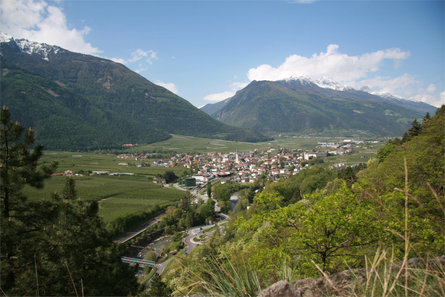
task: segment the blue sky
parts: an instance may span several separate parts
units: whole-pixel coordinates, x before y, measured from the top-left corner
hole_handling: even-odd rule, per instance
[[[275,80],[293,77],[305,77],[315,80],[329,79],[358,89],[364,88],[375,93],[388,93],[412,100],[422,101],[438,106],[445,103],[445,1],[326,1],[271,1],[151,1],[95,0],[91,1],[43,0],[0,0],[0,31],[14,36],[61,46],[73,51],[91,54],[118,61],[152,81],[168,88],[198,107],[230,96],[253,80]]]

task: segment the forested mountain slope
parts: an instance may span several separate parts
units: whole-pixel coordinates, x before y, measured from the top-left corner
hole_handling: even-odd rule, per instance
[[[66,149],[80,149],[118,147],[124,143],[147,143],[159,141],[168,138],[170,133],[177,134],[233,140],[256,141],[266,139],[257,133],[226,125],[214,119],[195,107],[187,101],[164,88],[153,83],[122,65],[102,58],[70,52],[59,47],[10,38],[1,42],[1,99],[3,105],[8,105],[12,113],[20,122],[34,127],[38,138],[47,148]],[[72,142],[73,147],[65,145]]]
[[[422,117],[426,112],[434,112],[435,107],[424,103],[373,95],[369,93],[349,88],[338,88],[334,89],[318,84],[306,79],[291,79],[279,81],[254,81],[230,98],[218,103],[205,106],[201,109],[210,113],[217,119],[231,125],[242,127],[251,128],[266,134],[291,133],[301,133],[323,135],[363,135],[386,136],[400,136],[414,119]]]

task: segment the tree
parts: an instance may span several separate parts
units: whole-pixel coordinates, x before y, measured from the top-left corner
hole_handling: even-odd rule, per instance
[[[135,271],[119,261],[123,251],[114,244],[110,234],[104,227],[98,212],[98,205],[96,201],[80,201],[77,197],[73,178],[67,180],[62,196],[56,194],[53,201],[28,202],[22,191],[26,185],[42,188],[44,179],[49,177],[56,167],[55,163],[40,167],[38,162],[42,154],[42,145],[33,146],[34,142],[33,132],[30,128],[22,137],[23,127],[10,120],[10,114],[7,108],[3,107],[1,115],[0,138],[1,142],[0,163],[1,186],[0,190],[1,206],[1,290],[6,295],[111,295],[125,295],[137,293],[137,282],[134,275]]]
[[[348,189],[345,181],[339,181],[338,189],[333,193],[325,193],[319,192],[309,195],[309,200],[314,201],[313,206],[309,209],[299,213],[298,210],[291,211],[293,219],[290,220],[296,231],[292,237],[303,261],[309,262],[312,260],[319,264],[323,270],[328,272],[339,271],[338,267],[346,263],[352,266],[357,266],[357,261],[361,261],[364,248],[378,241],[378,224],[376,220],[376,214],[371,207],[363,201],[359,201],[352,191]]]
[[[149,288],[146,292],[148,296],[170,296],[172,292],[163,281],[162,281],[160,276],[156,273],[155,273],[150,282]]]
[[[414,137],[420,134],[422,130],[422,125],[416,120],[418,119],[414,119],[414,120],[411,127],[408,131],[408,132],[404,134],[402,141],[403,143],[408,141],[412,139]]]
[[[211,198],[212,190],[212,186],[211,182],[208,182],[206,186],[207,195],[209,199]]]
[[[165,179],[166,183],[171,183],[176,182],[177,178],[178,178],[174,172],[170,170],[169,170],[164,173],[163,178]]]
[[[17,285],[10,292],[15,295],[30,295],[37,291],[37,295],[81,295],[95,296],[100,295],[125,295],[136,293],[138,289],[137,281],[135,277],[135,270],[120,261],[123,251],[112,242],[111,234],[104,228],[103,223],[98,214],[98,205],[96,201],[80,201],[75,194],[74,178],[67,178],[62,196],[55,194],[52,205],[54,210],[51,218],[38,234],[32,245],[27,247],[27,255],[22,254],[22,258],[27,258],[28,264],[22,268],[17,277]],[[31,275],[37,277],[39,286],[35,289],[35,279],[29,276]]]
[[[22,193],[23,189],[27,184],[34,187],[41,188],[45,179],[49,178],[56,167],[56,162],[50,165],[38,167],[38,162],[42,154],[43,147],[41,145],[33,146],[34,142],[34,132],[29,128],[23,137],[24,128],[17,122],[12,122],[9,110],[4,106],[1,111],[0,141],[1,145],[0,158],[0,173],[1,183],[0,192],[1,214],[1,257],[2,261],[1,270],[1,286],[5,292],[15,285],[16,271],[18,264],[16,260],[20,252],[19,245],[21,236],[38,231],[40,227],[36,221],[43,219],[31,211],[29,211],[37,205],[27,203],[26,198]]]

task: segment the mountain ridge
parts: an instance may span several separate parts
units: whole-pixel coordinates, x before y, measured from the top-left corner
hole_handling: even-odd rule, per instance
[[[400,136],[415,118],[422,118],[426,112],[434,112],[436,108],[427,104],[393,97],[387,98],[327,81],[321,86],[315,82],[307,79],[298,78],[278,81],[253,81],[243,89],[238,91],[235,95],[214,105],[206,105],[201,109],[208,112],[217,119],[229,124],[241,127],[251,128],[268,135],[273,135],[283,133],[294,133],[342,136],[346,135],[391,136]]]
[[[27,124],[35,127],[37,136],[47,135],[43,138],[38,138],[49,148],[63,149],[52,138],[66,139],[62,143],[69,143],[70,133],[67,126],[61,130],[60,123],[63,119],[51,120],[52,124],[48,124],[49,118],[38,118],[39,112],[48,115],[48,109],[52,106],[60,112],[64,97],[76,97],[84,108],[90,107],[91,115],[85,110],[75,110],[72,106],[67,108],[74,114],[69,117],[74,125],[84,127],[88,124],[88,129],[81,129],[87,136],[91,130],[104,137],[96,138],[96,145],[82,144],[81,130],[77,137],[80,149],[119,147],[122,143],[149,143],[167,139],[170,134],[178,134],[231,140],[254,141],[265,140],[265,137],[256,132],[236,127],[231,127],[214,119],[195,107],[189,102],[164,88],[153,83],[121,64],[102,58],[71,52],[60,47],[12,39],[1,43],[2,91],[2,104],[8,105],[13,115],[21,122],[27,122],[28,115],[24,111],[32,112],[37,120]],[[36,93],[41,98],[46,97],[33,111],[25,108],[27,103],[38,101],[31,90],[40,90]],[[44,132],[42,127],[53,127],[53,134]],[[56,102],[50,92],[55,94],[63,93]],[[116,131],[115,135],[110,131],[104,131],[107,127],[106,123],[110,124],[109,129]],[[45,85],[48,92],[41,92],[42,88],[41,84]],[[28,88],[28,92],[23,93],[23,88]],[[88,118],[80,117],[83,112]],[[94,116],[99,112],[99,118]],[[125,130],[129,131],[127,136]]]

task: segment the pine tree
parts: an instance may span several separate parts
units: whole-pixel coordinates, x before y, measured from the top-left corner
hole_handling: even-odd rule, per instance
[[[0,288],[5,295],[17,296],[32,295],[60,296],[67,295],[128,295],[137,293],[138,287],[134,269],[120,261],[123,250],[112,242],[111,234],[104,228],[103,223],[98,214],[98,205],[96,201],[82,201],[77,198],[74,179],[67,179],[62,196],[55,194],[54,201],[28,202],[22,192],[25,185],[40,187],[56,168],[56,164],[38,167],[38,162],[42,154],[42,146],[33,146],[34,140],[33,133],[30,128],[23,137],[23,126],[10,120],[10,114],[7,108],[3,107],[1,114],[0,139],[1,140],[0,167],[1,185],[0,189],[1,207],[1,243]]]
[[[56,167],[56,163],[38,168],[38,162],[42,154],[43,147],[40,145],[34,146],[34,132],[30,129],[22,136],[24,129],[18,122],[13,122],[8,108],[4,106],[1,111],[0,134],[0,141],[1,145],[0,156],[0,176],[1,182],[0,193],[1,215],[1,255],[2,263],[0,272],[2,289],[6,291],[15,285],[16,271],[20,263],[20,246],[21,242],[20,238],[26,233],[28,238],[32,236],[32,233],[38,231],[40,227],[38,221],[43,219],[30,210],[36,205],[31,203],[27,203],[26,198],[22,193],[23,188],[27,185],[39,188],[43,187],[43,180],[48,179]]]
[[[149,287],[146,293],[147,293],[148,296],[157,296],[161,297],[166,296],[170,296],[172,292],[167,286],[161,279],[161,277],[157,274],[155,274],[151,280],[150,283]]]

